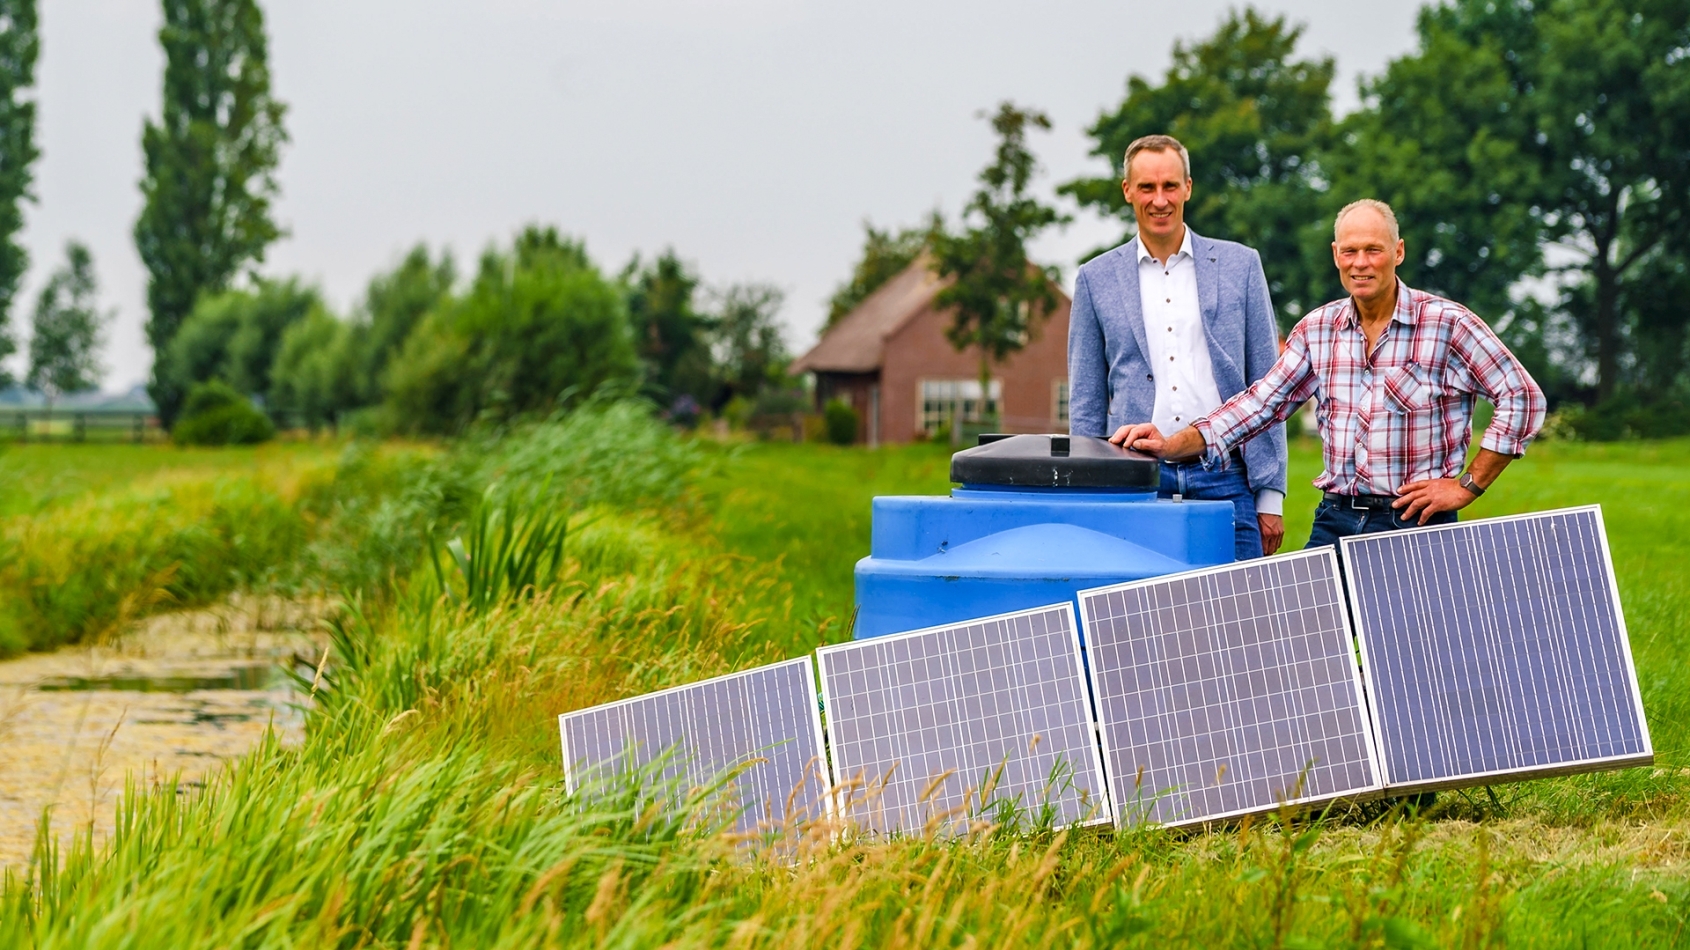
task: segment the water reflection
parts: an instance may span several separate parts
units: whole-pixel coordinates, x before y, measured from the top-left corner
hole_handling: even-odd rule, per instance
[[[303,733],[303,710],[310,698],[297,690],[289,666],[310,677],[323,646],[314,632],[320,606],[249,600],[218,608],[156,617],[113,644],[70,649],[0,662],[0,745],[6,760],[0,767],[0,866],[25,863],[43,810],[51,808],[53,830],[60,836],[93,820],[97,836],[110,830],[116,799],[129,777],[146,785],[175,783],[182,790],[198,787],[211,772],[256,744],[267,729],[276,729],[283,742],[297,742]]]

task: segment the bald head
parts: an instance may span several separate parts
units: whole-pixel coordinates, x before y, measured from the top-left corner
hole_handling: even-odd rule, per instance
[[[1383,306],[1395,299],[1397,283],[1395,269],[1404,260],[1404,245],[1399,235],[1396,217],[1387,204],[1373,199],[1364,199],[1345,206],[1335,218],[1335,239],[1332,245],[1334,261],[1344,287],[1363,309],[1374,303]]]

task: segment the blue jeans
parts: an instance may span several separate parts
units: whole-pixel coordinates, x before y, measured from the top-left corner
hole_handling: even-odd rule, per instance
[[[1358,510],[1345,508],[1323,500],[1316,508],[1311,535],[1305,547],[1336,546],[1340,538],[1366,534],[1379,533],[1421,526],[1415,521],[1403,521],[1399,509],[1379,510]],[[1451,511],[1437,514],[1428,520],[1427,526],[1448,524],[1457,522],[1457,512]]]
[[[1239,561],[1262,557],[1263,551],[1254,495],[1248,484],[1247,472],[1241,458],[1235,455],[1229,468],[1206,470],[1201,463],[1162,463],[1158,496],[1165,499],[1177,494],[1188,500],[1230,501],[1234,507],[1235,539],[1235,557]]]

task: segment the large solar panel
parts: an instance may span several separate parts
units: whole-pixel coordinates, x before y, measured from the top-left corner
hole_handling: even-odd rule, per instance
[[[637,770],[649,770],[657,792],[687,794],[710,785],[728,770],[748,764],[721,803],[738,810],[737,829],[744,832],[772,829],[786,822],[821,816],[825,803],[827,774],[811,658],[801,658],[559,715],[567,787],[571,793],[594,784],[606,785]]]
[[[1494,777],[1516,778],[1649,763],[1652,751],[1599,508],[1595,506],[1344,539],[1343,553],[1387,785],[1407,789],[1477,784]]]
[[[1367,793],[1380,786],[1354,648],[1343,603],[1335,552],[1321,549],[1080,592],[1079,598],[1111,800],[1119,823],[1182,825]]]
[[[1071,604],[1058,605],[826,647],[818,651],[834,778],[843,815],[871,834],[949,832],[965,829],[973,819],[1047,821],[1057,825],[1108,821],[1107,804],[1083,675],[1078,636]]]

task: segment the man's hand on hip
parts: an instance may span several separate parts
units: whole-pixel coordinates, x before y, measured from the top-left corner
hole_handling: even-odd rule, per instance
[[[1454,478],[1442,478],[1416,482],[1403,486],[1396,501],[1392,502],[1392,507],[1399,510],[1402,520],[1425,525],[1434,515],[1459,510],[1474,501],[1476,496],[1463,487]]]
[[[1264,555],[1270,556],[1276,553],[1282,545],[1284,534],[1284,524],[1283,517],[1279,515],[1258,514],[1258,523]]]

